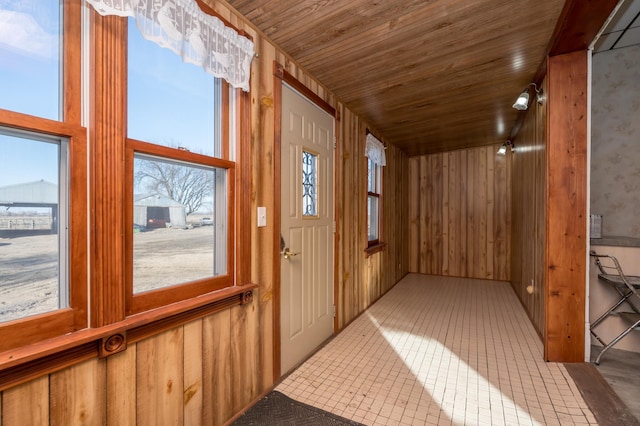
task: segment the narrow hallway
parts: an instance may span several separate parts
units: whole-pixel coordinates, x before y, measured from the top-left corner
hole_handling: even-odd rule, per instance
[[[503,282],[410,274],[324,347],[287,377],[276,389],[294,399],[352,420],[369,425],[468,425],[542,425],[596,424],[596,420],[562,363],[544,363],[542,343],[508,283]]]

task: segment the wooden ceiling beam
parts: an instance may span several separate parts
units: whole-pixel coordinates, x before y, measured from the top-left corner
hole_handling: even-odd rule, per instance
[[[551,40],[548,51],[548,56],[554,56],[587,49],[596,37],[619,2],[619,0],[568,0],[565,5],[562,11]]]
[[[538,68],[532,80],[539,88],[547,73],[547,57],[559,55],[588,49],[615,9],[620,0],[567,0],[560,15],[547,49],[547,53]],[[509,140],[515,141],[526,116],[526,112],[518,115],[510,133]]]

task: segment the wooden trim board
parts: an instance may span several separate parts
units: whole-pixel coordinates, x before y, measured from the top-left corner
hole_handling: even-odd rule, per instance
[[[563,364],[573,379],[581,394],[597,420],[597,424],[603,426],[613,426],[622,425],[633,426],[640,425],[640,423],[633,415],[628,408],[618,396],[593,364],[584,363]]]

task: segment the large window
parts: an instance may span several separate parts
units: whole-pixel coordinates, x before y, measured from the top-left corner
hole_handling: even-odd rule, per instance
[[[116,330],[126,340],[126,330],[137,328],[137,335],[156,332],[156,322],[179,321],[249,300],[250,291],[237,284],[247,284],[250,271],[248,252],[250,248],[248,183],[249,121],[248,71],[254,44],[224,22],[197,8],[178,8],[174,2],[111,2],[71,0],[0,0],[0,265],[0,352],[18,349],[17,358],[5,357],[0,369],[17,365],[17,359],[61,365],[72,358],[56,355],[68,350],[74,360],[95,356],[96,348],[109,352],[106,335]],[[125,17],[132,7],[153,12],[148,16],[135,15],[152,33],[185,48],[190,55],[180,55],[141,36],[135,19]],[[189,26],[186,43],[175,42],[174,28]],[[111,6],[128,9],[109,13]],[[238,61],[238,46],[246,48]],[[167,12],[174,22],[166,23]]]
[[[368,185],[367,208],[367,224],[368,246],[378,245],[380,239],[380,226],[379,213],[381,202],[381,167],[372,160],[368,158]]]
[[[227,274],[227,219],[228,203],[227,170],[209,166],[189,165],[155,157],[136,155],[134,161],[134,183],[133,216],[133,293],[140,293],[173,285]],[[136,193],[136,187],[142,192]]]
[[[86,327],[86,185],[86,130],[80,124],[80,17],[79,8],[70,0],[0,0],[0,133],[0,293],[0,352]]]
[[[367,133],[366,139],[365,154],[367,158],[368,169],[367,192],[367,245],[370,253],[372,248],[376,250],[382,247],[381,240],[381,233],[382,223],[381,219],[382,199],[382,167],[386,165],[385,147],[381,141],[374,137],[371,133]]]
[[[133,162],[132,174],[126,178],[132,190],[129,201],[132,226],[128,233],[132,241],[130,256],[129,288],[127,312],[133,313],[232,285],[233,251],[230,227],[233,223],[233,173],[235,165],[231,159],[230,127],[234,119],[229,103],[235,94],[226,82],[204,71],[202,67],[184,62],[180,56],[142,37],[133,18],[128,19],[128,79],[127,162]]]
[[[2,184],[0,188],[0,256],[3,266],[3,272],[0,276],[0,323],[68,307],[67,250],[68,242],[67,227],[67,141],[33,133],[9,131],[0,129],[0,141]]]

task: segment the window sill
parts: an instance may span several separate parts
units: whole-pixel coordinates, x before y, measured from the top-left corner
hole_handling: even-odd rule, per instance
[[[370,246],[365,249],[365,258],[367,258],[373,255],[374,254],[382,251],[385,250],[387,244],[386,243],[380,242],[380,243]]]
[[[0,353],[0,391],[35,378],[98,356],[106,356],[126,349],[127,343],[133,343],[188,322],[204,317],[231,307],[251,302],[256,284],[228,288],[126,318],[120,322],[99,328],[82,330],[16,349]],[[114,335],[121,335],[124,339],[123,345],[112,350],[106,344]]]

